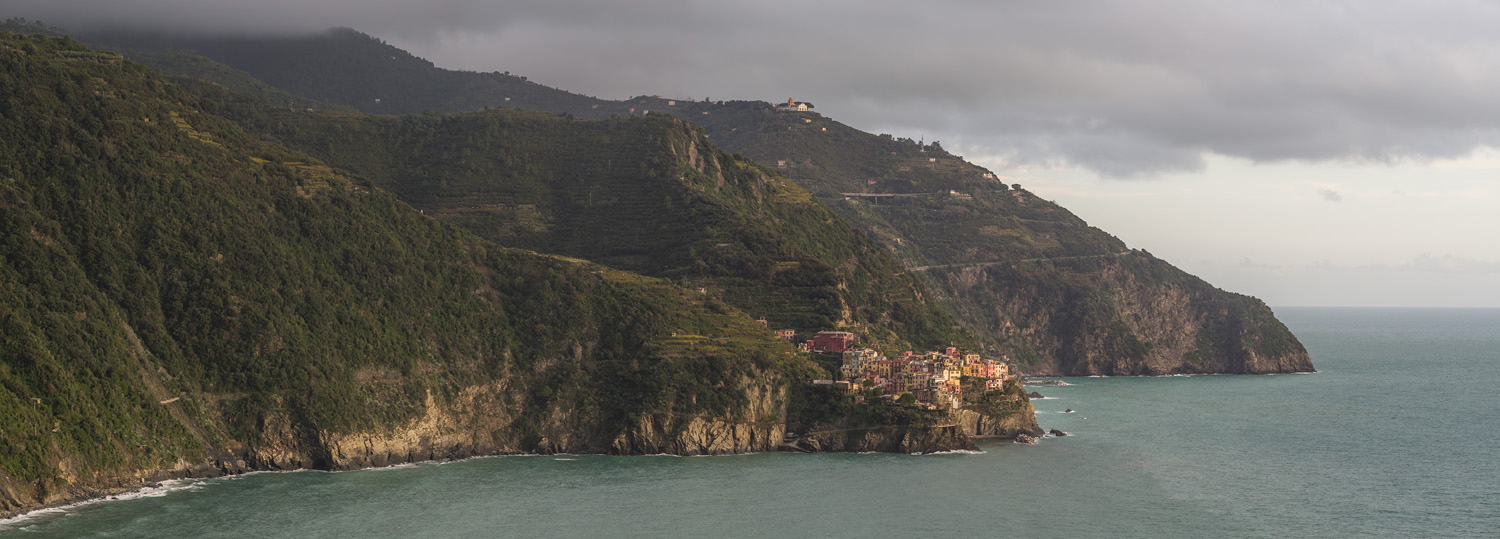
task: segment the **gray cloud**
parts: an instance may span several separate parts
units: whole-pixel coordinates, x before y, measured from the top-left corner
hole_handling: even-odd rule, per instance
[[[815,102],[821,112],[866,130],[940,139],[950,148],[1002,158],[1012,164],[1070,163],[1116,178],[1203,170],[1208,151],[1257,161],[1400,161],[1462,156],[1479,147],[1500,145],[1500,32],[1500,4],[1485,1],[1227,2],[1097,0],[1070,2],[943,0],[928,2],[653,1],[317,0],[128,0],[109,2],[70,0],[9,0],[14,13],[76,28],[110,24],[210,31],[307,31],[338,25],[359,28],[448,67],[516,72],[547,84],[603,98],[647,94],[724,98],[783,99],[789,95]]]
[[[1328,202],[1341,202],[1343,199],[1342,195],[1336,190],[1329,188],[1323,188],[1318,191],[1323,199]]]

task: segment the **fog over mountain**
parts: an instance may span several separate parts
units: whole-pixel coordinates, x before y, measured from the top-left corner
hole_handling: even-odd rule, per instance
[[[514,72],[544,84],[607,99],[657,93],[679,98],[807,100],[822,113],[868,131],[932,140],[1077,211],[1082,217],[1225,287],[1262,296],[1273,304],[1500,305],[1500,271],[1472,273],[1459,285],[1410,263],[1421,256],[1475,260],[1485,269],[1500,263],[1500,251],[1481,231],[1500,229],[1493,178],[1500,177],[1500,100],[1500,4],[1485,1],[1221,2],[1088,0],[1062,3],[948,1],[910,2],[543,1],[161,0],[9,0],[6,12],[84,32],[108,26],[195,32],[302,33],[340,25],[360,29],[448,68]]]
[[[1500,104],[1490,97],[1499,85],[1500,7],[1491,2],[1128,2],[1103,0],[1049,4],[1022,2],[795,2],[653,1],[649,2],[436,0],[432,1],[273,0],[249,3],[220,0],[12,0],[12,12],[81,30],[110,25],[210,32],[307,32],[338,25],[368,31],[447,67],[517,72],[552,85],[605,97],[674,92],[680,97],[774,98],[790,95],[822,104],[855,125],[927,134],[1017,163],[1066,162],[1114,177],[1203,169],[1205,152],[1257,160],[1387,160],[1460,156],[1497,141]]]

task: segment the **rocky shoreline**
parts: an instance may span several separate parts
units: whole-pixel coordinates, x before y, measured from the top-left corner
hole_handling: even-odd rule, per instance
[[[438,402],[429,394],[425,412],[402,427],[344,434],[321,431],[308,432],[281,413],[266,416],[257,442],[249,447],[229,440],[229,446],[205,446],[206,458],[179,460],[170,468],[128,469],[70,477],[64,487],[46,490],[0,478],[0,519],[135,492],[169,480],[210,478],[259,471],[323,470],[345,471],[423,462],[450,461],[476,457],[533,454],[588,454],[621,456],[667,454],[686,456],[760,453],[786,450],[786,394],[784,388],[747,384],[750,401],[737,419],[710,416],[682,417],[669,413],[649,414],[625,432],[615,432],[561,413],[529,434],[501,434],[509,417],[499,409],[481,405],[488,399],[473,398],[486,388],[472,388],[458,404]],[[1033,409],[1027,401],[1014,411],[993,416],[970,410],[957,410],[953,424],[932,426],[908,425],[873,426],[861,429],[841,429],[831,426],[806,434],[806,442],[796,450],[824,452],[880,452],[916,454],[977,449],[974,438],[1011,437],[1023,432],[1040,436]]]
[[[1024,397],[1010,409],[955,410],[950,422],[939,425],[879,425],[849,430],[830,423],[805,434],[800,444],[786,445],[788,392],[782,385],[744,380],[748,402],[732,415],[685,417],[665,411],[647,415],[622,432],[593,418],[552,410],[545,421],[524,432],[506,428],[514,419],[504,406],[499,383],[467,388],[452,402],[441,402],[428,394],[423,412],[400,427],[350,433],[311,430],[284,414],[269,414],[261,421],[259,435],[252,445],[229,440],[204,445],[199,458],[178,459],[170,468],[119,469],[67,477],[66,484],[49,489],[12,482],[0,475],[0,519],[132,493],[170,480],[211,478],[260,471],[324,470],[343,471],[491,456],[542,454],[644,455],[665,454],[686,456],[742,454],[787,450],[817,452],[880,452],[917,454],[977,450],[974,439],[1041,437],[1033,409]]]
[[[789,441],[774,442],[759,450],[712,452],[694,450],[673,452],[654,452],[636,451],[625,453],[610,451],[563,452],[540,448],[535,451],[507,451],[483,452],[474,447],[452,447],[443,452],[409,453],[407,458],[366,459],[362,465],[310,466],[282,466],[292,461],[257,460],[253,454],[235,455],[223,454],[218,458],[173,469],[139,473],[115,478],[110,484],[78,487],[67,495],[42,504],[18,504],[19,492],[10,485],[0,485],[6,507],[0,510],[0,521],[15,519],[40,511],[72,507],[113,500],[158,488],[171,481],[219,478],[257,472],[294,471],[353,471],[421,463],[448,462],[487,457],[572,454],[621,456],[668,455],[685,456],[747,454],[774,452],[864,452],[925,454],[979,450],[975,439],[1029,439],[1025,432],[1009,436],[972,434],[961,424],[934,426],[885,426],[851,429],[816,431]]]

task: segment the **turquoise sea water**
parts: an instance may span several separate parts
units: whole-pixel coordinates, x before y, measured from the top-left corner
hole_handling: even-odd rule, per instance
[[[914,456],[880,454],[769,454],[715,457],[506,457],[342,473],[271,473],[185,483],[130,500],[97,503],[1,524],[3,537],[933,537],[945,534],[968,536],[1089,537],[1495,537],[1500,529],[1500,310],[1338,309],[1282,308],[1276,311],[1307,346],[1320,372],[1308,375],[1066,379],[1070,387],[1032,387],[1050,398],[1036,401],[1041,425],[1073,434],[1034,445],[983,443],[984,453]]]

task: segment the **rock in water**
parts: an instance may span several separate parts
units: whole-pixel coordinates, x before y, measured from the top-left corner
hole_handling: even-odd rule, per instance
[[[1044,396],[1037,392],[1033,391],[1028,394],[1029,399],[1040,399],[1044,398]]]
[[[1032,444],[1037,443],[1037,439],[1027,434],[1023,433],[1021,434],[1017,434],[1015,438],[1015,443]]]
[[[821,452],[823,449],[819,440],[812,438],[804,438],[799,441],[797,445],[807,452]]]
[[[1068,436],[1067,433],[1054,428],[1049,431],[1049,433],[1055,436],[1059,437]]]

